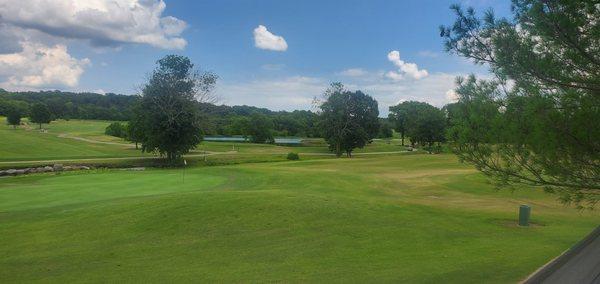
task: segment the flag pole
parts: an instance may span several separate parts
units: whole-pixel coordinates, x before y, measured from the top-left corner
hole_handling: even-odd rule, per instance
[[[187,165],[187,162],[184,158],[183,176],[183,183],[185,183],[185,169]]]

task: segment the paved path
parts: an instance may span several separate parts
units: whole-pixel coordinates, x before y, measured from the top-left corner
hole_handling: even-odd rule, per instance
[[[106,141],[102,141],[85,138],[81,137],[73,136],[68,135],[68,134],[63,133],[56,136],[60,138],[65,138],[72,139],[85,142],[97,144],[104,144],[122,146],[131,148],[135,147],[133,143],[123,143]]]
[[[592,283],[596,284],[600,284],[600,225],[595,230],[584,239],[567,251],[537,271],[527,279],[523,283],[545,283],[552,284],[556,283],[567,284],[573,283],[582,284]]]

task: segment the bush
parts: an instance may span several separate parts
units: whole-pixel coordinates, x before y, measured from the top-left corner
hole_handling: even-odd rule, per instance
[[[105,130],[105,134],[108,135],[121,138],[125,138],[127,135],[127,131],[125,125],[119,122],[114,122],[107,126]]]
[[[298,154],[293,152],[289,152],[291,153],[288,153],[287,158],[287,160],[299,160],[300,158]]]

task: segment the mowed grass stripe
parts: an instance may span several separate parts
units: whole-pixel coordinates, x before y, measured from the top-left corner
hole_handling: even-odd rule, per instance
[[[0,252],[0,278],[10,282],[112,282],[137,281],[159,282],[188,281],[257,282],[272,281],[299,282],[367,282],[375,280],[386,282],[480,282],[501,283],[517,281],[575,242],[600,222],[597,212],[580,212],[557,203],[555,198],[537,190],[497,191],[478,174],[461,165],[450,155],[405,155],[399,156],[252,164],[188,169],[183,183],[181,170],[154,170],[135,172],[113,170],[87,174],[82,173],[30,176],[0,180],[0,229],[1,233]],[[534,202],[533,228],[521,228],[514,226],[518,202]]]

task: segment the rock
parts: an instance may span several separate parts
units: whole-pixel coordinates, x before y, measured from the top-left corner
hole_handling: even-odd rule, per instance
[[[64,166],[63,169],[64,171],[68,171],[72,170],[77,169],[75,165],[74,167],[72,166]]]
[[[54,168],[49,166],[46,166],[43,168],[44,172],[53,172],[54,170]]]
[[[15,169],[9,169],[5,171],[7,173],[5,174],[11,175],[15,175],[15,174],[17,170]]]
[[[54,171],[62,171],[63,169],[63,165],[61,164],[54,164],[53,167]]]
[[[25,174],[25,171],[23,170],[18,169],[20,170],[15,170],[14,173],[16,175],[20,175]]]
[[[127,168],[123,170],[136,171],[144,171],[145,169],[145,167],[133,167],[131,168]]]
[[[37,173],[38,172],[37,168],[28,168],[28,173]]]
[[[0,176],[3,176],[8,175],[5,171],[0,171]]]
[[[80,169],[85,170],[90,170],[90,167],[86,166],[80,166]]]
[[[44,168],[45,167],[37,167],[36,170],[36,172],[43,173],[45,171]]]

